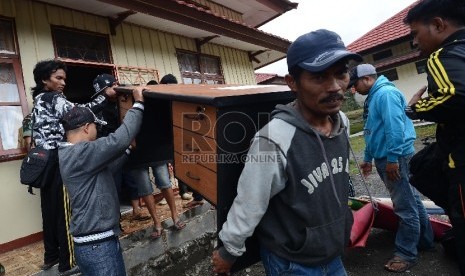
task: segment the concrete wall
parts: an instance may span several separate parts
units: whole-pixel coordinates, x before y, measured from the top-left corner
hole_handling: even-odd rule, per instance
[[[40,208],[40,201],[39,190],[34,189],[37,195],[30,195],[27,191],[27,186],[20,184],[19,179],[19,169],[21,161],[8,162],[0,163],[0,184],[1,188],[0,197],[1,206],[0,211],[0,244],[4,243],[42,231],[42,220]]]
[[[395,85],[401,90],[408,101],[410,100],[414,93],[416,93],[423,85],[427,85],[426,73],[418,74],[416,68],[415,63],[410,63],[397,67],[398,76],[400,80],[394,81]]]

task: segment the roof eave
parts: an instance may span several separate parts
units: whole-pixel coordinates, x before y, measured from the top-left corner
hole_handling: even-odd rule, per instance
[[[177,1],[155,0],[142,0],[138,1],[130,0],[98,0],[98,1],[117,6],[130,10],[156,17],[161,18],[196,28],[256,45],[269,49],[285,53],[291,42],[276,36],[271,35],[250,26],[237,22],[231,20],[225,17],[221,17],[210,12],[186,5],[178,3]]]
[[[266,5],[273,9],[274,6],[274,10],[278,12],[279,13],[255,26],[253,27],[258,28],[271,21],[282,15],[287,12],[294,9],[297,9],[299,3],[295,3],[287,0],[270,0],[266,1],[264,0],[259,1],[264,4],[269,3],[272,5]]]

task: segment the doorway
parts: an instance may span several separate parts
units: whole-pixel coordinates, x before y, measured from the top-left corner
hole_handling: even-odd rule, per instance
[[[95,93],[93,86],[93,81],[97,75],[104,73],[114,75],[113,67],[109,66],[99,66],[84,64],[66,63],[67,67],[67,74],[66,85],[64,91],[64,93],[69,101],[80,104],[89,102],[91,100],[91,96]]]

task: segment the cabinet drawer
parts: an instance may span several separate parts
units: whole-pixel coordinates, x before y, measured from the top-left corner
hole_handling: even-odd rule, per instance
[[[200,193],[206,198],[213,204],[216,205],[217,203],[217,177],[216,173],[198,164],[186,162],[183,162],[181,154],[175,153],[175,173],[176,177],[184,182],[189,186]]]
[[[217,166],[216,161],[216,141],[210,137],[202,136],[196,133],[175,126],[173,127],[174,141],[174,148],[175,152],[181,154],[183,159],[188,158],[190,162],[198,163],[206,167],[211,170],[216,171]]]
[[[211,106],[199,104],[186,103],[182,102],[172,102],[172,108],[173,124],[181,128],[187,129],[200,134],[201,135],[210,137],[214,139],[215,137],[215,132],[214,128],[216,121],[216,108]]]

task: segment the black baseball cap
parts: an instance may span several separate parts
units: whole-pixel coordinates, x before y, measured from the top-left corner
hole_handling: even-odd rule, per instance
[[[91,110],[87,107],[75,106],[69,111],[65,114],[62,120],[62,124],[65,131],[76,129],[88,123],[95,123],[100,125],[104,125],[108,124],[103,120],[99,120]]]
[[[95,91],[95,93],[90,97],[93,98],[96,96],[106,88],[113,86],[117,81],[114,76],[113,76],[109,74],[101,74],[96,77],[93,82],[93,86]]]
[[[339,35],[337,33],[324,29],[320,29],[300,36],[289,46],[287,53],[287,58],[288,70],[295,66],[299,66],[305,70],[312,72],[320,72],[325,70],[340,60],[345,58],[358,61],[362,61],[362,57],[355,53],[348,51]]]

